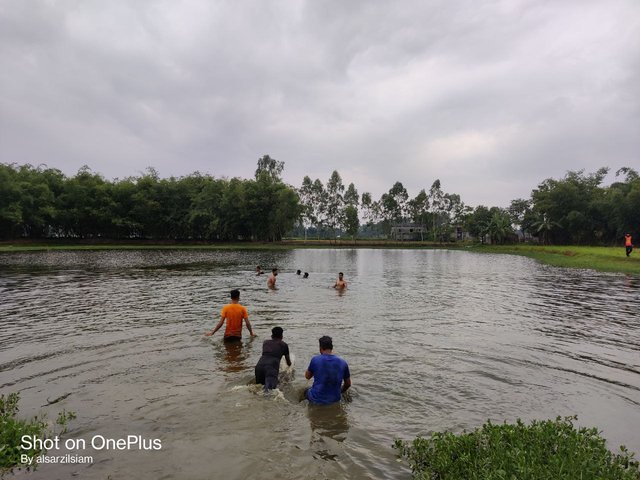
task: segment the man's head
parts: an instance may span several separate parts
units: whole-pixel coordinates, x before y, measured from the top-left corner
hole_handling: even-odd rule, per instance
[[[240,291],[236,289],[235,289],[230,292],[230,296],[232,300],[239,300],[240,296]]]
[[[278,272],[278,269],[277,268],[273,268],[272,270],[272,274],[275,276],[277,276]]]
[[[342,280],[343,278],[343,272],[339,272],[339,279]]]
[[[283,337],[283,329],[280,327],[274,327],[272,330],[272,338],[275,339],[282,339]]]
[[[332,338],[328,336],[322,336],[319,340],[319,347],[321,352],[324,351],[330,351],[333,349]]]
[[[309,276],[308,272],[305,272],[303,276],[303,278],[308,278]]]
[[[256,271],[260,271],[261,270],[261,266],[259,265],[256,267]]]
[[[296,274],[299,275],[301,275],[301,270],[297,270]]]
[[[626,233],[625,236],[629,237],[630,235],[631,237],[630,233]]]

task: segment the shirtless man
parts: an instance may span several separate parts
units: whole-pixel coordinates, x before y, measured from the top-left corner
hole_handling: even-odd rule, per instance
[[[343,272],[339,272],[339,275],[337,280],[333,287],[333,288],[342,290],[343,289],[347,288],[347,282],[343,280]]]
[[[269,277],[267,283],[268,288],[272,289],[276,289],[275,283],[276,285],[276,278],[278,274],[278,270],[279,269],[276,268],[272,269],[272,273]]]

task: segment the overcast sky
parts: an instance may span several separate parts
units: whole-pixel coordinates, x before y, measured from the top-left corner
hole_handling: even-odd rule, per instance
[[[326,181],[336,168],[346,184],[353,181],[360,192],[370,191],[375,198],[401,180],[412,197],[439,178],[446,193],[458,193],[467,205],[507,206],[513,198],[526,197],[544,178],[564,176],[567,170],[631,167],[640,168],[640,0],[368,1],[288,1],[0,0],[0,163],[44,164],[72,175],[85,164],[110,179],[138,175],[151,165],[164,177],[186,175],[196,171],[219,176],[251,178],[263,153],[285,162],[284,180],[299,187],[305,174]]]

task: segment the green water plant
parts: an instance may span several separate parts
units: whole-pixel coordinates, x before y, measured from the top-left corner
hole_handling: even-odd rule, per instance
[[[26,450],[21,447],[21,440],[23,436],[35,436],[41,439],[49,438],[54,435],[59,435],[66,432],[68,421],[74,419],[76,414],[64,410],[59,413],[55,425],[51,426],[45,414],[28,419],[20,419],[16,417],[19,411],[19,393],[9,393],[8,395],[0,394],[0,475],[10,472],[17,467],[22,467],[20,460],[22,454],[33,458],[46,453],[43,448],[33,448]],[[35,468],[35,462],[32,467],[25,466],[26,469]]]
[[[622,446],[619,453],[612,453],[605,445],[606,441],[596,428],[576,428],[573,424],[577,417],[558,417],[554,420],[533,421],[528,425],[519,420],[514,424],[494,424],[489,421],[482,426],[469,433],[456,434],[449,432],[434,433],[429,438],[419,437],[410,442],[395,440],[394,447],[401,457],[407,460],[416,479],[443,480],[538,480],[542,479],[557,480],[640,480],[640,468],[632,453]]]

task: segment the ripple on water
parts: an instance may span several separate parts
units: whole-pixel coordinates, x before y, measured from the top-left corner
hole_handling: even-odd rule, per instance
[[[94,467],[82,471],[83,478],[104,478],[108,475],[209,478],[209,458],[232,479],[261,474],[298,479],[300,472],[322,478],[396,478],[409,475],[390,447],[394,439],[446,429],[457,431],[476,427],[489,418],[496,421],[578,414],[585,425],[598,425],[614,445],[623,443],[640,452],[640,314],[640,282],[625,276],[546,267],[526,258],[441,251],[393,250],[294,250],[272,252],[260,251],[58,252],[0,255],[0,391],[22,391],[23,414],[36,413],[50,400],[68,395],[55,406],[77,411],[70,435],[147,434],[163,438],[163,454],[152,457],[114,452],[97,452]],[[333,335],[335,351],[350,363],[353,381],[351,401],[337,405],[337,410],[316,410],[296,400],[307,383],[301,375],[318,348],[316,339],[325,334]],[[297,357],[294,376],[282,385],[282,397],[266,397],[249,384],[265,338],[275,324],[284,327],[286,340]],[[246,339],[236,351],[201,334],[215,324],[231,288],[240,288],[258,339]],[[266,277],[253,274],[256,265],[281,268],[276,291],[266,290]],[[33,474],[36,479],[65,474],[64,466],[46,466]],[[349,287],[344,293],[331,289],[338,271],[343,271]],[[309,280],[295,275],[297,269],[310,272]]]

